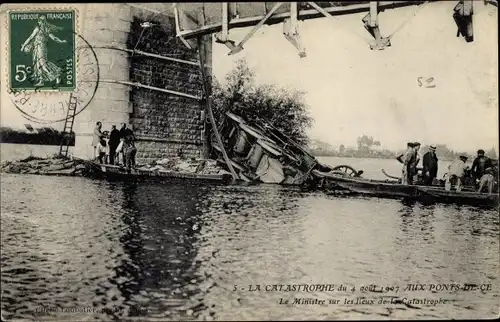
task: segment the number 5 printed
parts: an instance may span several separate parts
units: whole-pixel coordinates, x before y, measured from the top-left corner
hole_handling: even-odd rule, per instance
[[[24,65],[16,65],[16,69],[15,80],[19,82],[23,82],[26,80],[27,76],[31,71],[31,69],[29,66],[27,67]]]

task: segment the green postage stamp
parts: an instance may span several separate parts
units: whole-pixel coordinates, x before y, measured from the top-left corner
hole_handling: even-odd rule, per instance
[[[34,10],[29,11],[9,11],[10,63],[9,67],[10,71],[9,81],[12,90],[61,91],[72,91],[76,86],[76,75],[75,34],[76,19],[74,10]]]

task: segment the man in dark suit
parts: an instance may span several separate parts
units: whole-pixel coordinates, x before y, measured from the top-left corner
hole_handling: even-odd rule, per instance
[[[424,184],[427,185],[432,185],[433,181],[437,176],[438,168],[438,159],[435,152],[436,148],[435,146],[431,145],[429,150],[423,157],[423,168]]]
[[[112,125],[112,129],[109,136],[109,142],[108,140],[109,150],[109,163],[113,165],[115,164],[115,158],[116,150],[120,142],[120,134],[115,125]]]

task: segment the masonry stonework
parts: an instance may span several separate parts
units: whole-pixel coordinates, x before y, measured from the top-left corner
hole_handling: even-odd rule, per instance
[[[137,159],[141,162],[148,162],[159,158],[176,156],[181,150],[186,157],[201,157],[205,138],[203,133],[204,125],[204,107],[200,101],[195,99],[135,86],[130,93],[130,99],[132,106],[132,112],[130,116],[130,122],[138,140],[136,145],[138,150]],[[150,86],[202,97],[202,87],[201,74],[198,66],[180,62],[164,60],[152,57],[135,54],[130,60],[130,81]],[[173,17],[164,18],[160,21],[153,21],[154,27],[145,29],[140,25],[144,20],[134,17],[132,21],[127,44],[128,48],[155,54],[195,62],[199,60],[196,51],[188,49],[175,35],[175,21]]]

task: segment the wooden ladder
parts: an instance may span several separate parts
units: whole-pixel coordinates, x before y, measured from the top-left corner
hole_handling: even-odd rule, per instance
[[[73,128],[76,111],[77,105],[77,98],[73,96],[73,93],[71,93],[69,98],[67,115],[65,120],[60,147],[59,151],[59,155],[67,157],[69,149],[71,139],[71,135]],[[66,134],[69,134],[68,138]]]

